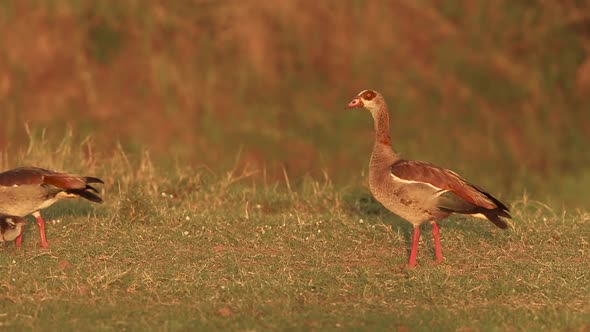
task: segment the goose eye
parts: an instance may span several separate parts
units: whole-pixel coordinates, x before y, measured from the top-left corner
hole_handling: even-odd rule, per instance
[[[372,91],[368,91],[364,93],[363,99],[367,100],[371,100],[375,97],[375,93]]]

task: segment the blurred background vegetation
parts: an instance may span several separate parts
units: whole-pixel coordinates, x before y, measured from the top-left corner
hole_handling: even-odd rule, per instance
[[[4,152],[3,166],[12,167],[10,154],[26,148],[29,138],[28,129],[50,141],[59,142],[70,129],[77,142],[89,142],[102,158],[110,158],[119,145],[131,155],[140,155],[147,149],[155,162],[165,168],[179,163],[210,168],[215,172],[225,172],[239,159],[240,167],[258,171],[259,180],[283,180],[284,170],[294,183],[303,176],[328,177],[341,186],[364,184],[373,137],[371,117],[364,110],[344,111],[344,106],[361,90],[369,88],[383,92],[392,113],[392,138],[395,149],[407,158],[427,160],[455,170],[505,199],[518,199],[525,194],[557,206],[587,207],[590,179],[590,1],[469,1],[388,1],[324,0],[240,1],[180,0],[176,1],[0,0],[0,147]]]

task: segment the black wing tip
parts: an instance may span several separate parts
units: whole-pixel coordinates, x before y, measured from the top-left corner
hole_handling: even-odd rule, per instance
[[[502,217],[509,218],[507,219],[512,219],[512,217],[509,210],[507,209],[499,211],[498,215]]]
[[[94,191],[93,192],[98,194],[99,193],[97,189],[92,186],[88,185],[86,185],[85,189],[88,190]]]
[[[498,211],[486,211],[488,212],[484,212],[485,217],[489,220],[500,229],[504,229],[508,228],[508,224],[503,220],[499,217],[503,214],[498,213],[500,212]],[[500,211],[503,212],[505,211]]]
[[[104,181],[101,179],[97,177],[90,177],[88,176],[84,178],[87,183],[97,183],[104,184]]]
[[[499,200],[492,195],[487,192],[480,189],[480,188],[474,187],[483,194],[489,199],[496,205],[498,209],[509,216],[510,215],[509,212],[510,212],[507,206]]]
[[[86,189],[71,189],[73,190],[68,190],[67,193],[78,195],[78,196],[93,202],[101,204],[105,201],[98,195],[98,194]]]

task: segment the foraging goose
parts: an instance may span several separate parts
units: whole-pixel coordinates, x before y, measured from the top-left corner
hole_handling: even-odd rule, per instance
[[[0,213],[21,217],[31,214],[35,217],[39,227],[41,247],[46,249],[47,245],[44,221],[39,211],[48,207],[60,199],[66,198],[81,197],[93,202],[100,203],[104,202],[96,189],[89,185],[89,183],[104,183],[101,179],[94,177],[85,177],[62,173],[35,167],[20,167],[0,173]],[[16,239],[16,245],[20,247],[22,240],[22,235]]]
[[[374,197],[389,210],[413,224],[414,230],[412,247],[408,267],[416,266],[417,249],[420,236],[420,225],[428,220],[431,224],[435,245],[436,262],[441,263],[443,259],[437,222],[444,219],[453,213],[457,213],[490,220],[498,227],[503,229],[507,228],[507,223],[499,217],[511,218],[508,208],[496,198],[476,186],[469,183],[454,172],[428,163],[401,159],[392,149],[389,131],[389,115],[386,104],[380,93],[370,90],[363,90],[347,106],[347,108],[363,107],[369,111],[373,117],[376,134],[369,167],[369,182],[370,190]]]
[[[14,216],[0,214],[0,242],[4,242],[4,243],[8,242],[13,241],[22,234],[24,226],[26,222],[23,218]]]

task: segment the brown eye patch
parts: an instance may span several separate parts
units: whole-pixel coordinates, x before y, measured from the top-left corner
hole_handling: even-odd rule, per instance
[[[374,91],[369,91],[371,90],[367,91],[363,94],[362,98],[366,100],[372,100],[376,95]]]

